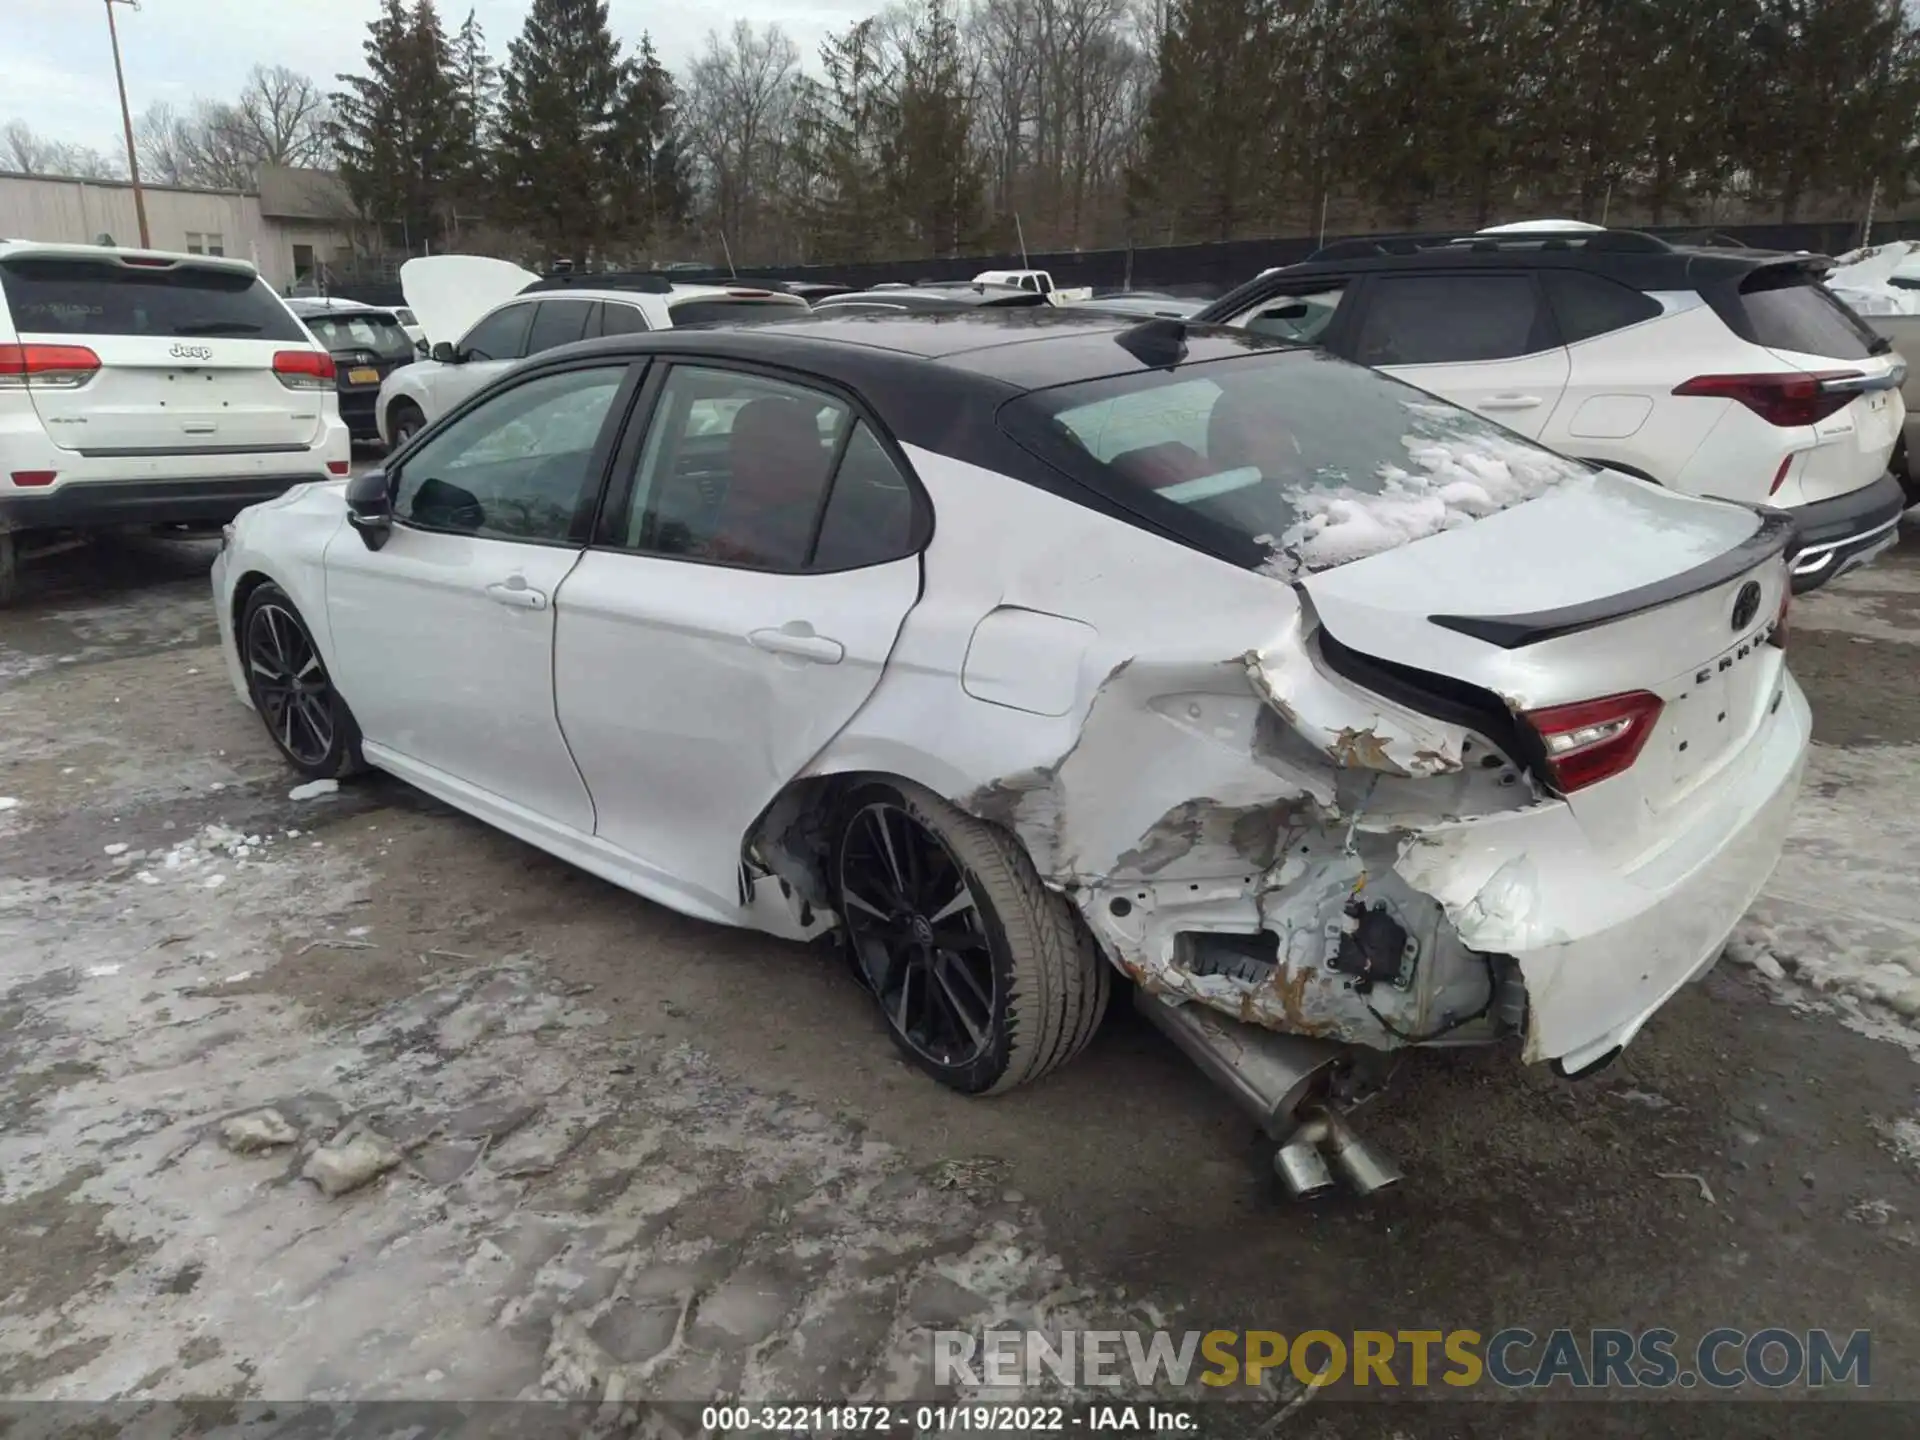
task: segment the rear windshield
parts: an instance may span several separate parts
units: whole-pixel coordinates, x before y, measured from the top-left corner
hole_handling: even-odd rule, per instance
[[[413,343],[395,318],[385,314],[333,314],[310,316],[305,323],[319,341],[330,351],[370,350],[389,359],[413,354]]]
[[[1402,383],[1314,350],[1290,348],[1032,392],[1004,406],[1000,422],[1019,443],[1093,490],[1224,558],[1287,579],[1333,567],[1462,525],[1592,473],[1591,469]]]
[[[706,323],[744,324],[792,316],[810,309],[804,300],[792,296],[740,297],[717,296],[685,300],[669,305],[672,324],[677,328]]]
[[[1827,289],[1802,270],[1760,270],[1741,285],[1740,300],[1750,341],[1766,347],[1842,360],[1857,360],[1885,350],[1877,345],[1875,333],[1852,314]]]
[[[187,265],[165,270],[133,268],[90,260],[24,257],[0,263],[0,283],[17,332],[70,335],[252,338],[296,342],[307,339],[300,326],[265,284],[249,273]]]

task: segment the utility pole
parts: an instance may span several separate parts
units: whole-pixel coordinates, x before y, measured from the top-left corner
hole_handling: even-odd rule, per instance
[[[113,7],[117,2],[138,9],[138,0],[105,0],[106,9],[124,129],[127,154],[141,247],[151,249],[151,240],[139,173],[134,133],[125,85]]]

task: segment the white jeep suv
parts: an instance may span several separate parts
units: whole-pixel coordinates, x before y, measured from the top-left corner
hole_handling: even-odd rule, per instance
[[[1338,241],[1301,263],[1266,272],[1209,306],[1196,317],[1302,341],[1385,371],[1558,450],[1682,492],[1784,509],[1797,521],[1793,588],[1805,591],[1865,562],[1895,543],[1905,497],[1888,464],[1903,431],[1905,362],[1821,283],[1827,258],[1732,248],[1675,246],[1646,233],[1540,221],[1525,228],[1460,236]]]
[[[20,557],[32,554],[52,532],[84,532],[113,526],[184,523],[217,526],[245,508],[303,483],[346,477],[350,468],[350,438],[337,410],[334,361],[249,264],[239,260],[91,246],[0,241],[0,605],[15,597]]]
[[[394,371],[383,383],[374,414],[382,440],[396,447],[525,358],[573,341],[714,322],[740,323],[809,313],[810,305],[799,296],[749,285],[679,285],[651,272],[600,274],[571,273],[542,278],[512,263],[488,257],[451,255],[411,259],[400,268],[403,295],[423,326],[431,346],[430,358]]]

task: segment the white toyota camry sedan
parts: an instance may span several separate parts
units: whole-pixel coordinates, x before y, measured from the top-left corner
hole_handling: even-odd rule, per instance
[[[1574,1077],[1608,1062],[1679,988],[1705,971],[1776,863],[1809,742],[1809,710],[1784,661],[1792,524],[1773,512],[1689,497],[1562,457],[1380,373],[1244,332],[1053,310],[818,318],[745,329],[632,334],[560,348],[506,374],[351,484],[313,484],[240,515],[213,570],[217,610],[234,682],[292,765],[311,778],[376,767],[619,885],[692,916],[794,938],[838,935],[904,1053],[955,1090],[995,1092],[1040,1076],[1088,1043],[1121,971],[1140,1007],[1267,1126],[1295,1191],[1324,1188],[1328,1162],[1363,1190],[1394,1178],[1340,1115],[1385,1051],[1492,1042]]]

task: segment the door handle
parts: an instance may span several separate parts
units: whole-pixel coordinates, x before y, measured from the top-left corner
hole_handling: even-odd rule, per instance
[[[1519,394],[1503,394],[1489,397],[1478,408],[1485,410],[1517,410],[1535,408],[1543,403],[1542,398],[1538,396]]]
[[[845,647],[838,641],[816,634],[808,621],[792,621],[778,628],[763,628],[750,632],[748,639],[752,645],[765,651],[823,664],[837,664],[845,657]]]
[[[546,608],[548,598],[544,592],[529,587],[523,576],[513,575],[504,582],[489,584],[486,588],[486,595],[497,603],[516,608],[539,610]]]

